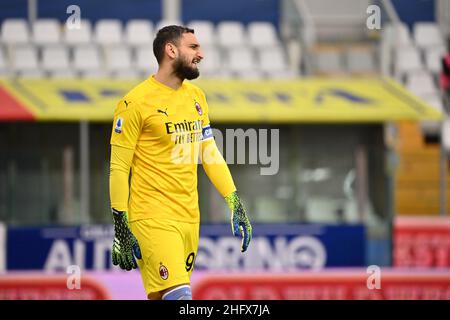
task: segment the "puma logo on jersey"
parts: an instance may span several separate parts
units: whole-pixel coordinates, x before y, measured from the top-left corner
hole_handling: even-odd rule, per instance
[[[168,117],[167,111],[167,107],[164,111],[159,109],[157,109],[158,114],[159,113],[162,113],[166,115]]]
[[[128,107],[129,101],[128,103],[125,99],[124,102],[126,105],[126,109]]]

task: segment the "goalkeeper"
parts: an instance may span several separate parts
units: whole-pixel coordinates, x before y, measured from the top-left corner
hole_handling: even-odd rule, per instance
[[[197,177],[197,165],[199,158],[207,175],[231,209],[231,228],[234,235],[242,237],[242,252],[246,251],[252,237],[252,228],[227,166],[215,143],[210,125],[208,105],[204,93],[198,87],[184,80],[196,79],[199,75],[198,63],[204,58],[201,49],[192,29],[179,26],[168,26],[159,30],[153,44],[153,50],[159,66],[157,73],[136,86],[118,103],[115,111],[111,139],[110,184],[110,195],[115,234],[112,250],[112,263],[128,270],[139,267],[148,299],[162,299],[169,300],[192,299],[190,280],[198,248],[200,215],[198,204]]]

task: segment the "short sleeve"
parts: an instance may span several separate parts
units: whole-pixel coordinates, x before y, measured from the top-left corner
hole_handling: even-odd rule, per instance
[[[141,132],[143,121],[137,104],[134,103],[130,100],[122,99],[118,104],[114,114],[114,118],[111,136],[111,145],[115,145],[120,146],[131,149],[134,149],[139,138]]]

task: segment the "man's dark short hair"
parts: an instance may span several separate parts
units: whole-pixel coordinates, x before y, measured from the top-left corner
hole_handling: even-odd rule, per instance
[[[153,42],[153,51],[159,65],[161,63],[164,56],[164,49],[166,44],[170,42],[178,45],[179,40],[184,33],[190,33],[194,34],[194,30],[183,26],[171,25],[162,28],[159,30]]]

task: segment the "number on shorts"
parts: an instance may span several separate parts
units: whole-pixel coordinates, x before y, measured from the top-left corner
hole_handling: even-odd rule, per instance
[[[194,264],[195,256],[194,252],[191,252],[188,256],[186,260],[186,271],[188,272],[193,269]]]

